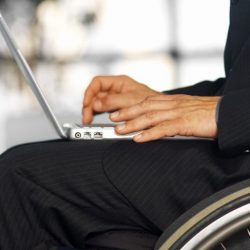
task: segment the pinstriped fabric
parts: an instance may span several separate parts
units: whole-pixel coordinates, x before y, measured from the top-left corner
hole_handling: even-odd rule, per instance
[[[112,142],[67,142],[59,141],[53,142],[32,144],[12,149],[2,156],[0,163],[0,250],[30,250],[43,243],[49,242],[53,245],[73,247],[83,249],[88,236],[92,234],[113,229],[132,230],[150,230],[150,222],[131,206],[127,200],[107,179],[103,170],[102,161],[102,155],[107,152]]]
[[[218,123],[219,127],[219,133],[218,137],[219,141],[219,145],[222,150],[229,154],[237,154],[242,153],[250,148],[250,114],[249,110],[250,100],[250,90],[249,86],[250,76],[249,70],[250,66],[250,32],[248,32],[249,36],[242,49],[240,54],[237,59],[227,81],[226,86],[224,90],[224,96],[221,102],[219,112],[219,119]],[[250,12],[250,1],[248,4],[248,12]],[[250,19],[248,14],[248,24]]]
[[[250,158],[248,154],[232,158],[224,157],[218,150],[216,142],[204,141],[163,140],[144,144],[136,144],[131,141],[75,142],[49,142],[26,145],[12,149],[0,158],[0,250],[44,250],[49,248],[35,247],[45,245],[66,246],[84,249],[86,240],[97,233],[113,230],[123,230],[151,232],[152,235],[158,235],[179,216],[196,203],[217,191],[242,180],[250,178]]]
[[[250,65],[250,1],[240,1],[235,5],[231,5],[230,26],[227,45],[225,53],[225,60],[226,70],[228,74],[225,84],[223,93],[223,98],[220,105],[219,114],[219,123],[218,121],[219,129],[218,138],[220,149],[228,154],[240,154],[249,149],[250,147],[250,114],[249,109],[250,103],[249,99],[250,93],[250,73],[249,69]]]
[[[225,187],[250,177],[250,159],[248,155],[232,158],[228,158],[219,153],[215,142],[207,141],[193,141],[163,140],[139,145],[130,141],[88,142],[65,142],[61,141],[32,144],[14,148],[3,155],[0,162],[0,249],[4,250],[55,249],[44,247],[49,245],[74,247],[85,250],[85,241],[96,233],[112,230],[149,231],[153,235],[158,235],[179,216],[193,205],[213,193]]]
[[[220,149],[239,155],[234,157],[228,157],[222,154],[217,147],[217,143],[209,141],[160,141],[142,144],[138,145],[130,141],[80,142],[66,142],[62,141],[31,144],[14,148],[4,154],[0,159],[0,250],[46,250],[51,246],[50,250],[57,249],[52,245],[58,245],[83,249],[88,238],[96,233],[112,230],[130,230],[145,231],[158,235],[179,216],[185,211],[198,202],[217,191],[238,182],[250,178],[250,155],[240,153],[250,145],[249,138],[249,114],[246,110],[249,105],[249,61],[250,41],[245,46],[245,50],[238,59],[238,64],[233,64],[249,32],[249,15],[237,15],[250,9],[250,2],[242,1],[231,9],[232,24],[225,57],[227,72],[234,65],[229,81],[222,79],[217,80],[218,87],[212,82],[206,81],[198,85],[173,92],[178,93],[202,95],[211,95],[220,93],[225,90],[219,114],[219,141]]]
[[[110,180],[142,214],[149,219],[156,229],[161,230],[165,229],[179,216],[201,200],[226,187],[250,177],[250,155],[244,155],[237,157],[227,157],[220,153],[217,147],[217,143],[212,141],[192,140],[163,140],[138,145],[132,142],[117,142],[111,146],[110,153],[105,156],[104,161],[104,168]]]
[[[235,91],[237,92],[225,95],[222,100],[219,111],[219,142],[220,148],[224,150],[228,154],[238,154],[250,149],[250,118],[249,105],[250,89],[245,90]]]

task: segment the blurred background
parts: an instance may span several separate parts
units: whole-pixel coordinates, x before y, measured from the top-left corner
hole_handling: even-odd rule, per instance
[[[14,35],[21,50],[29,62],[41,87],[56,114],[62,123],[71,121],[80,122],[82,97],[85,89],[94,75],[126,74],[144,83],[157,90],[165,90],[192,84],[204,80],[213,80],[224,75],[223,60],[223,53],[229,21],[229,0],[93,0],[0,0],[0,8]],[[46,119],[37,102],[12,59],[2,38],[0,38],[0,153],[12,146],[21,143],[58,138],[56,134]],[[95,120],[102,122],[108,120],[103,115]]]

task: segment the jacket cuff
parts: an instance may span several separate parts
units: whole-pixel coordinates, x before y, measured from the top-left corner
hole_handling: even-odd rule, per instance
[[[226,153],[232,155],[243,153],[250,149],[250,113],[249,108],[250,100],[249,102],[250,91],[249,89],[245,90],[246,89],[235,92],[227,94],[222,98],[219,106],[218,129],[218,140],[219,148]]]
[[[221,97],[217,104],[216,109],[216,114],[215,115],[217,127],[218,127],[219,121],[219,115],[220,105],[223,97]]]

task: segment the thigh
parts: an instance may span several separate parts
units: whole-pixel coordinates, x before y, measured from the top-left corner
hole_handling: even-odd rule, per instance
[[[250,178],[250,158],[247,154],[234,157],[228,157],[219,152],[216,141],[202,140],[161,140],[143,144],[138,144],[128,141],[121,141],[112,145],[110,149],[110,153],[105,156],[103,162],[105,172],[110,180],[127,198],[131,203],[137,209],[155,225],[159,230],[163,230],[173,222],[178,217],[198,202],[218,191],[226,187],[245,179]]]
[[[0,226],[0,230],[3,234],[0,238],[1,249],[8,249],[7,245],[16,242],[23,242],[23,246],[19,243],[19,248],[13,247],[9,249],[28,249],[26,244],[34,245],[42,241],[52,240],[61,245],[73,246],[79,248],[84,247],[85,240],[90,234],[111,230],[151,230],[151,225],[130,203],[125,196],[111,184],[103,169],[103,156],[109,153],[109,148],[115,142],[109,141],[89,141],[85,142],[55,141],[18,146],[4,153],[0,160],[0,180],[0,202],[6,204],[0,208],[0,220],[6,220]],[[4,239],[8,233],[8,242]]]

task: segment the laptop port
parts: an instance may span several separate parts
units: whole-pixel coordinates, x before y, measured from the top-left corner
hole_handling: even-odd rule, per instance
[[[80,132],[76,132],[75,134],[75,138],[77,138],[77,139],[81,138],[81,133]]]
[[[94,139],[102,139],[103,137],[103,133],[101,132],[95,132],[94,135]]]
[[[84,139],[89,140],[92,138],[91,133],[92,132],[84,132],[83,137]]]

